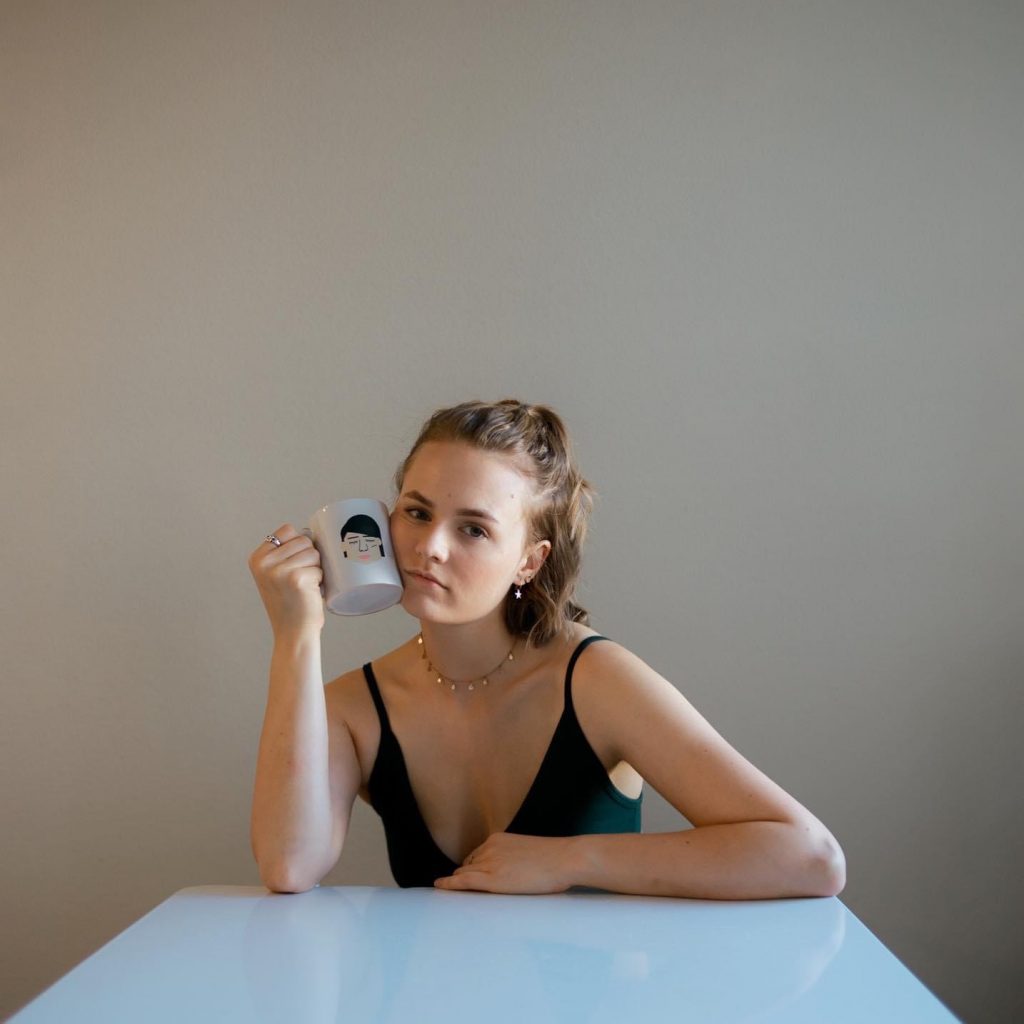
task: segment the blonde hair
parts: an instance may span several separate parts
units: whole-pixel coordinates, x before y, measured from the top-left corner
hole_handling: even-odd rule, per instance
[[[532,507],[528,509],[528,544],[548,538],[552,547],[538,573],[523,588],[521,600],[507,594],[504,609],[506,625],[513,635],[526,637],[528,643],[541,647],[559,634],[567,635],[570,623],[589,624],[589,613],[573,600],[580,574],[582,549],[596,492],[577,468],[567,428],[551,407],[529,404],[510,398],[495,402],[470,401],[436,411],[429,417],[394,477],[395,494],[400,496],[407,471],[420,446],[431,441],[462,442],[482,450],[511,456],[517,469],[533,483]]]

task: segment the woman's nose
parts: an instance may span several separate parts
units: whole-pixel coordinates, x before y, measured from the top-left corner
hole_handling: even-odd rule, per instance
[[[418,556],[438,561],[444,561],[447,553],[447,544],[445,540],[444,531],[441,525],[427,524],[419,531],[415,549]]]

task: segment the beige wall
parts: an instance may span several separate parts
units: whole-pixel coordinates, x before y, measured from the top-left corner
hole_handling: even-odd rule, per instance
[[[268,530],[345,495],[389,495],[390,476],[424,416],[445,402],[512,395],[555,405],[572,427],[585,472],[599,490],[583,597],[596,625],[670,678],[735,746],[824,820],[845,847],[850,878],[842,899],[945,1003],[968,1020],[1009,1020],[1024,996],[1019,982],[1021,717],[1024,507],[1022,314],[1024,310],[1024,7],[1001,2],[729,3],[121,3],[6,1],[0,7],[3,575],[1,1012],[15,1009],[178,888],[203,883],[259,884],[248,843],[249,804],[271,638],[245,559]],[[323,660],[329,678],[410,636],[416,623],[396,608],[360,621],[328,617]],[[392,884],[377,817],[359,802],[348,847],[325,883]],[[652,792],[644,828],[667,831],[686,823]]]

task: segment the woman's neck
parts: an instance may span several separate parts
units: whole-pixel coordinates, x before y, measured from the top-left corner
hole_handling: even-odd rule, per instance
[[[459,682],[479,679],[498,670],[508,659],[510,647],[515,658],[519,658],[524,648],[524,642],[510,633],[502,619],[494,617],[470,623],[450,624],[421,621],[421,630],[426,656],[437,671],[446,678]]]

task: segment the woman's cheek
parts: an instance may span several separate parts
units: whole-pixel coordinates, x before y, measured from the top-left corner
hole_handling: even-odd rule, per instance
[[[389,519],[389,529],[393,541],[397,544],[403,544],[405,539],[403,526],[400,515],[396,512],[391,515]]]

